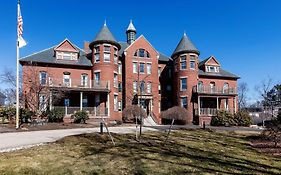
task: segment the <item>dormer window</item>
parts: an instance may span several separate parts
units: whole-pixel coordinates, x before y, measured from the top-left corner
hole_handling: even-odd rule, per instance
[[[149,52],[144,49],[138,49],[134,54],[134,56],[139,57],[151,58],[150,57],[150,56]]]
[[[209,72],[213,72],[218,73],[219,71],[219,67],[217,66],[206,66],[206,71]]]
[[[71,52],[67,52],[57,51],[56,53],[56,57],[57,59],[66,60],[77,60],[78,56],[78,53]]]

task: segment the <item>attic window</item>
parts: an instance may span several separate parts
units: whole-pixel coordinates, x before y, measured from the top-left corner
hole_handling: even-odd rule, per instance
[[[217,66],[206,66],[206,71],[209,72],[213,72],[218,73],[219,71],[219,67]]]
[[[71,52],[67,52],[57,51],[56,54],[56,58],[60,60],[77,60],[78,56],[78,53]]]

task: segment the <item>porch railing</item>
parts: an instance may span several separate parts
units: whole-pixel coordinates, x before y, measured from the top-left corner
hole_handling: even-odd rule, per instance
[[[82,110],[87,112],[88,113],[90,117],[106,117],[110,116],[108,114],[108,108],[92,107],[82,107]],[[64,111],[64,115],[71,115],[78,111],[80,111],[80,107],[72,107],[58,106],[54,106],[53,109],[60,109]]]
[[[230,113],[234,114],[234,109],[225,109],[209,108],[200,108],[200,115],[199,114],[199,110],[197,109],[195,109],[195,115],[199,116],[197,115],[202,116],[202,115],[207,116],[217,116],[217,112],[220,111],[226,111]]]
[[[61,87],[78,88],[88,88],[104,90],[109,90],[110,86],[109,81],[97,81],[89,80],[73,79],[53,78],[49,77],[47,85],[51,87]]]
[[[197,93],[208,94],[221,94],[232,95],[237,94],[236,88],[226,88],[214,86],[215,87],[207,86],[194,86],[193,88],[193,92]]]

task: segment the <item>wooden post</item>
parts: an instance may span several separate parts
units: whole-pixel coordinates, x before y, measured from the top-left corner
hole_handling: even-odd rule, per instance
[[[165,145],[168,139],[171,131],[171,129],[174,123],[175,118],[174,120],[173,118],[171,125],[170,125],[168,133],[164,143]]]

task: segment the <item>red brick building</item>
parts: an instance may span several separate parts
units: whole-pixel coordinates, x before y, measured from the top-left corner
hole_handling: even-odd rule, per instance
[[[111,120],[122,120],[122,111],[126,106],[134,104],[140,104],[150,116],[161,124],[160,112],[176,105],[182,106],[188,110],[187,119],[188,123],[202,124],[204,121],[208,124],[212,116],[216,115],[216,111],[221,109],[233,112],[237,112],[237,76],[222,69],[220,64],[216,58],[212,56],[200,62],[199,57],[200,53],[189,39],[185,33],[170,58],[161,53],[152,46],[148,40],[142,35],[136,38],[136,29],[131,21],[126,31],[127,42],[118,42],[105,24],[92,42],[88,43],[84,42],[84,49],[81,49],[72,43],[67,39],[57,45],[22,58],[20,62],[23,67],[23,90],[25,97],[29,97],[35,93],[35,99],[38,99],[34,108],[39,108],[43,110],[57,108],[64,108],[67,116],[79,110],[85,110],[89,112],[91,118],[105,117]],[[56,98],[58,93],[60,92],[60,98]],[[39,86],[39,92],[34,86]]]

